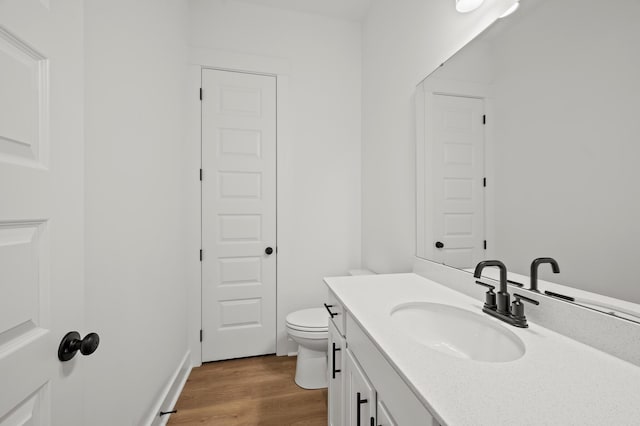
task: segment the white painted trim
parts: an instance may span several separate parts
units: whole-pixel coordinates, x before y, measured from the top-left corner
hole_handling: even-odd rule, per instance
[[[201,66],[191,65],[188,70],[187,99],[187,135],[185,147],[185,171],[188,184],[185,190],[186,224],[185,228],[187,243],[187,305],[188,319],[187,340],[191,355],[191,365],[200,366],[202,362],[200,338],[201,320],[201,279],[202,273],[199,252],[201,248],[201,183],[199,177],[199,171],[201,167],[201,149],[200,145],[201,133],[201,103],[199,99],[199,90],[201,86]]]
[[[291,67],[290,63],[287,59],[240,53],[217,49],[190,48],[189,51],[189,64],[198,66],[207,68],[207,67],[231,71],[248,72],[276,75],[286,75],[290,74]]]
[[[183,357],[177,368],[161,392],[157,401],[148,413],[145,420],[139,423],[143,425],[156,426],[164,426],[168,422],[170,415],[159,417],[160,411],[172,411],[182,391],[192,369],[190,361],[190,351],[187,351]]]
[[[201,134],[201,104],[197,96],[201,83],[201,68],[207,68],[272,75],[276,76],[277,86],[277,224],[292,220],[289,216],[292,210],[293,176],[291,161],[293,150],[290,106],[289,76],[291,71],[291,64],[289,59],[241,53],[217,49],[190,48],[189,53],[188,110],[188,121],[186,168],[190,183],[193,170],[198,171],[201,164]],[[194,261],[200,248],[201,219],[200,178],[195,185],[188,185],[185,203],[188,213],[188,241],[189,253],[193,250],[193,256],[188,256],[188,305],[189,344],[193,366],[198,366],[202,364],[201,345],[199,339],[199,331],[201,327],[201,263]],[[286,312],[280,312],[281,296],[279,291],[286,269],[289,264],[287,249],[288,239],[281,226],[277,226],[277,240],[278,254],[277,258],[276,323],[276,352],[280,357],[288,354],[286,323]]]
[[[420,84],[416,90],[414,98],[415,103],[416,145],[416,215],[415,219],[416,239],[416,256],[421,257],[425,256],[426,251],[425,238],[426,229],[424,220],[426,208],[425,186],[426,164],[426,136],[425,128],[426,124],[425,107],[426,98],[424,85]]]

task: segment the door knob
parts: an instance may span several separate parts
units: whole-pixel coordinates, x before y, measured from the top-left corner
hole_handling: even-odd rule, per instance
[[[69,361],[75,356],[78,350],[84,355],[89,355],[95,352],[99,345],[100,340],[98,334],[94,333],[90,333],[85,336],[84,339],[80,339],[80,335],[77,331],[73,331],[66,334],[61,341],[58,351],[58,357],[60,361]]]
[[[272,247],[268,247],[265,249],[265,253],[268,255],[271,255],[273,253],[273,249]]]
[[[443,248],[444,246],[444,244],[442,242],[438,241],[435,243],[435,247],[439,249]]]

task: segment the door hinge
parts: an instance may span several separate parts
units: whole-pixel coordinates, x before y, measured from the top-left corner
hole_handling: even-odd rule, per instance
[[[203,259],[203,251],[201,248],[199,252],[199,258],[201,262]]]
[[[199,90],[199,98],[202,102],[203,96],[203,90],[201,87]]]
[[[199,336],[200,342],[204,341],[203,340],[203,331],[204,330],[200,329]]]
[[[487,242],[488,241],[484,240],[484,250],[488,249],[487,248]]]
[[[483,115],[483,125],[486,124],[486,115]]]
[[[199,178],[201,182],[203,179],[203,169],[200,169],[199,172]]]
[[[487,185],[487,180],[485,176],[483,179],[483,187],[486,187]]]

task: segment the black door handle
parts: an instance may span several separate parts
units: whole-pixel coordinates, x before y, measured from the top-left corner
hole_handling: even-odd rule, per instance
[[[442,242],[438,241],[435,243],[435,247],[439,249],[444,248],[444,244]]]
[[[335,369],[336,353],[337,351],[341,351],[341,349],[336,347],[336,343],[334,341],[333,345],[332,354],[332,378],[335,379],[336,377],[336,373],[340,373],[342,371],[339,369]]]
[[[331,307],[333,307],[333,305],[329,305],[325,303],[324,304],[324,305],[330,316],[332,318],[338,315],[338,313],[335,313],[330,310]]]
[[[361,405],[368,402],[368,400],[366,399],[361,399],[361,393],[357,391],[357,421],[355,425],[360,426],[361,422]]]
[[[80,339],[80,335],[77,331],[73,331],[66,334],[63,338],[59,346],[58,353],[58,357],[60,361],[69,361],[75,356],[78,350],[80,351],[82,355],[90,355],[95,352],[99,345],[100,339],[98,333],[90,333],[86,335],[84,339]]]
[[[273,253],[273,249],[272,247],[268,247],[265,249],[265,253],[268,255],[271,255]]]

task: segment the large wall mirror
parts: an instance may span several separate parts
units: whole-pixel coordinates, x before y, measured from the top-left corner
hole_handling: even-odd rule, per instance
[[[532,259],[552,256],[560,265],[560,274],[554,274],[548,264],[540,267],[541,290],[550,290],[571,298],[576,302],[640,323],[640,24],[640,3],[636,0],[522,0],[520,10],[505,19],[501,18],[418,85],[416,93],[417,140],[417,256],[469,271],[481,259],[500,259],[527,288]]]

